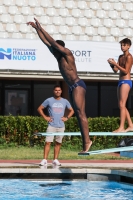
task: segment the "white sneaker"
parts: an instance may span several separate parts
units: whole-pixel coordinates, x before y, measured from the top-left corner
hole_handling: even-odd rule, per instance
[[[59,166],[61,166],[60,162],[56,159],[54,161],[53,159],[53,164]]]
[[[40,163],[41,166],[47,165],[47,160],[45,159],[43,159]]]

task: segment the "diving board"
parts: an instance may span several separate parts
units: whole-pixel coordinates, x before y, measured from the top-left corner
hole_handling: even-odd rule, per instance
[[[102,150],[90,151],[83,153],[78,153],[78,155],[93,155],[97,154],[112,153],[116,152],[129,151],[133,151],[133,146],[128,146],[126,147],[113,148],[107,149]],[[60,135],[67,136],[81,136],[81,133],[79,132],[37,132],[39,133],[34,133],[35,136],[48,136],[46,135],[52,136],[56,136],[54,135],[58,136]],[[89,135],[92,136],[133,136],[133,132],[121,132],[117,133],[109,132],[90,132]]]
[[[90,151],[83,153],[79,152],[78,155],[92,155],[97,154],[112,153],[116,152],[129,151],[133,151],[133,146],[129,146],[125,147],[113,148],[101,150]]]
[[[133,136],[133,132],[121,132],[117,133],[109,132],[90,132],[89,135],[92,136]],[[42,132],[37,132],[39,133],[34,133],[34,135],[39,136],[47,136],[47,135],[51,136],[55,135],[59,136],[57,135],[70,136],[81,136],[81,133],[79,132],[47,132],[49,133],[45,132],[44,133]]]

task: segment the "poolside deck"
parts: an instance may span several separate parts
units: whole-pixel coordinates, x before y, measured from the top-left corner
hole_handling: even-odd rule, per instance
[[[133,169],[133,159],[129,160],[60,160],[61,166],[60,168],[77,168],[75,169],[82,168],[102,168],[119,169]],[[27,168],[25,167],[38,168],[43,168],[43,166],[41,167],[39,167],[39,164],[41,160],[0,160],[0,169],[5,168],[18,168],[22,167]],[[52,160],[48,160],[48,163],[47,168],[52,168]]]

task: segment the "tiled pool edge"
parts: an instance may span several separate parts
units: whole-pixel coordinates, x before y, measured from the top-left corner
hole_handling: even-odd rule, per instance
[[[122,182],[133,183],[133,171],[122,170],[108,169],[96,169],[98,168],[92,169],[66,169],[62,168],[56,169],[34,169],[16,168],[1,168],[0,171],[0,179],[19,179],[17,178],[24,179],[36,179],[45,180],[58,179],[65,180],[82,179],[86,179],[90,181],[115,181]]]

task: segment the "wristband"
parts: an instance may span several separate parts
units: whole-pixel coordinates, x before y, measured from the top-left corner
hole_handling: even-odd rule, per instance
[[[112,65],[111,63],[110,66],[113,70],[114,66],[113,63]]]

